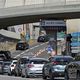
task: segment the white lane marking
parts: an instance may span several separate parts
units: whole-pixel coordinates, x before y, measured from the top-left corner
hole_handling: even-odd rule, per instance
[[[16,58],[25,53],[25,52],[29,52],[28,51],[38,47],[48,43],[48,42],[44,43],[43,43],[39,45],[33,47],[19,54],[14,57],[15,58]]]
[[[45,48],[40,50],[32,57],[37,57],[38,56],[45,51]]]

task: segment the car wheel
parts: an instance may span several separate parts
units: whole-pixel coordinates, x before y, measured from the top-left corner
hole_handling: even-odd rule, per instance
[[[65,72],[64,78],[65,76],[65,80],[69,80],[69,78],[67,72]]]
[[[47,77],[43,71],[43,73],[42,78],[45,79],[47,79]]]
[[[25,78],[29,78],[29,74],[28,76],[27,72],[25,72]]]
[[[22,74],[24,73],[21,73],[21,77],[26,77]]]
[[[18,76],[16,75],[18,74],[14,73],[15,76]]]
[[[8,72],[8,76],[11,76],[13,74],[9,73]]]
[[[49,74],[50,80],[54,80],[54,77],[52,71],[50,70]]]
[[[77,71],[77,79],[75,80],[80,80],[80,71]]]
[[[47,80],[45,79],[47,79],[47,76],[43,75],[43,77],[42,75],[43,79]]]
[[[25,74],[25,78],[29,78],[29,75]]]

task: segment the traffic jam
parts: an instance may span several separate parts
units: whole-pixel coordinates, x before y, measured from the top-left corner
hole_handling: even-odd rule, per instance
[[[47,34],[45,35],[40,35],[37,40],[36,43],[30,46],[31,45],[27,42],[23,41],[18,41],[15,47],[15,51],[12,52],[7,50],[1,50],[0,53],[0,74],[2,75],[6,75],[10,77],[19,77],[23,80],[24,79],[35,80],[39,78],[41,80],[56,80],[56,78],[57,77],[58,79],[57,80],[80,80],[80,56],[79,54],[75,55],[71,54],[68,54],[69,50],[70,46],[70,40],[72,38],[70,34],[68,36],[65,32],[66,30],[66,26],[64,21],[49,21],[43,20],[41,26],[46,30]],[[66,43],[68,44],[67,50],[68,52],[66,52]],[[52,35],[48,35],[49,32]],[[60,26],[64,26],[62,27],[60,29]],[[65,38],[66,40],[67,41],[65,43]],[[73,44],[71,43],[71,45],[75,45]],[[44,21],[45,23],[45,24],[43,23]],[[52,25],[55,24],[55,26]],[[47,28],[45,27],[46,25],[47,27]],[[60,78],[61,76],[61,79],[59,79]],[[75,32],[74,34],[76,34]],[[15,80],[17,80],[16,78]]]

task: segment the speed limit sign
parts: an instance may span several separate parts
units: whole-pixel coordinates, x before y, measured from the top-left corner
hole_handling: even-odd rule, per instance
[[[22,28],[19,28],[18,31],[21,32],[22,32]]]

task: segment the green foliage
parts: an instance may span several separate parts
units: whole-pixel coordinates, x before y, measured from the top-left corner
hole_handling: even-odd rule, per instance
[[[79,55],[75,57],[75,61],[80,61],[80,55]]]

